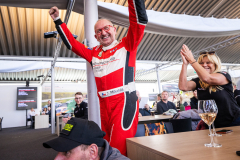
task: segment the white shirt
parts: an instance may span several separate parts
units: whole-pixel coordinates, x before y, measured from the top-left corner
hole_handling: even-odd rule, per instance
[[[34,116],[36,115],[35,111],[30,111],[32,110],[28,111],[28,113],[27,117],[30,118],[30,114],[32,116]]]

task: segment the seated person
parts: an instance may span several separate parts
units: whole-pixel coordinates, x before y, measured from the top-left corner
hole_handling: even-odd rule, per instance
[[[167,91],[163,91],[161,95],[162,100],[161,101],[157,103],[157,112],[158,114],[162,114],[170,109],[173,109],[177,111],[175,104],[169,101],[168,100],[169,95]]]
[[[144,108],[140,108],[139,110],[139,114],[141,114],[140,118],[142,116],[147,116],[151,115],[150,111],[150,107],[147,103],[146,105],[145,103]]]
[[[198,102],[197,91],[196,89],[193,93],[194,96],[191,98],[190,99],[190,103],[191,109],[198,109]]]
[[[28,111],[27,118],[29,120],[33,123],[31,123],[31,128],[34,128],[34,122],[33,124],[34,116],[38,115],[35,113],[35,111],[32,107],[31,110]]]
[[[42,112],[42,115],[47,115],[48,111],[47,108],[44,108]]]
[[[155,112],[157,109],[157,103],[161,101],[161,94],[158,94],[157,97],[157,101],[154,102],[152,108]]]
[[[72,159],[76,160],[80,159],[89,160],[111,160],[115,159],[128,160],[130,159],[122,155],[121,154],[117,149],[110,146],[108,142],[104,139],[102,138],[105,136],[105,132],[103,132],[95,122],[86,120],[87,119],[75,118],[71,118],[67,123],[61,132],[59,137],[49,141],[42,144],[46,148],[52,148],[58,152],[57,157],[56,155],[55,159]]]
[[[36,116],[38,114],[36,114],[34,109],[32,107],[30,111],[28,111],[28,119],[32,118],[30,117],[32,116]]]

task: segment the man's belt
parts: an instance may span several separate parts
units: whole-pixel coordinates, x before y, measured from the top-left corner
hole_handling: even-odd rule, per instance
[[[130,93],[136,90],[135,86],[135,82],[131,82],[126,85],[112,89],[100,92],[98,92],[101,98],[109,97],[114,95],[128,91]]]

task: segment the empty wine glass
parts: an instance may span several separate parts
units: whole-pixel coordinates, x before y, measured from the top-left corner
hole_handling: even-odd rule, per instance
[[[209,126],[210,137],[211,139],[211,143],[207,144],[204,145],[207,147],[220,147],[223,145],[219,144],[214,143],[213,138],[213,134],[211,132],[211,125],[214,121],[217,115],[218,111],[217,105],[216,104],[214,100],[199,100],[198,103],[198,111],[199,115],[204,122]]]

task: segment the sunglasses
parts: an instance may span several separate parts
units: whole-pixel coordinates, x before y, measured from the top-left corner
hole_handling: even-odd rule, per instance
[[[95,30],[96,35],[97,34],[101,34],[102,32],[102,30],[107,31],[111,30],[110,29],[110,27],[114,27],[110,25],[107,25],[102,28]]]
[[[200,55],[208,54],[213,55],[217,52],[213,51],[209,51],[211,52],[201,52]]]

